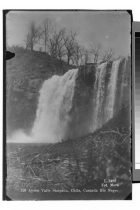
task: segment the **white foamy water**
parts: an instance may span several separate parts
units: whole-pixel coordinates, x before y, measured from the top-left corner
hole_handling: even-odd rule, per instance
[[[109,81],[107,94],[106,101],[106,121],[107,121],[112,118],[113,118],[114,112],[115,101],[116,97],[117,84],[118,76],[118,72],[121,59],[120,61],[120,59],[115,61],[114,61],[112,65],[110,80]],[[122,85],[121,83],[120,85]]]
[[[50,142],[56,142],[60,141],[64,139],[66,134],[68,123],[69,123],[71,119],[69,113],[72,107],[72,102],[74,94],[75,83],[78,71],[78,69],[74,69],[70,70],[62,76],[56,76],[56,75],[49,79],[45,81],[40,91],[40,95],[36,117],[33,128],[32,129],[32,136],[35,140],[39,141]]]
[[[93,103],[94,107],[93,114],[93,131],[102,126],[103,123],[101,117],[103,106],[103,102],[105,95],[104,96],[105,92],[105,78],[107,67],[106,69],[107,63],[102,63],[104,64],[99,65],[96,70],[96,78],[94,88],[94,94],[93,101],[94,99]]]
[[[12,143],[29,143],[34,142],[34,141],[31,136],[26,134],[23,130],[18,130],[14,132],[13,133],[10,137],[7,137],[7,142]]]

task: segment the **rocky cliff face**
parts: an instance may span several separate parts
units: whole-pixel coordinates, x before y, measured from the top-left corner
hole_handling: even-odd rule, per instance
[[[126,108],[128,112],[128,118],[130,118],[130,105],[131,101],[130,97],[131,93],[130,94],[131,89],[130,82],[130,65],[129,60],[123,59],[119,59],[113,62],[105,63],[98,65],[90,64],[79,68],[78,75],[76,81],[75,92],[73,100],[73,105],[70,114],[72,120],[70,121],[69,126],[69,134],[70,138],[82,136],[91,133],[100,128],[119,113],[119,111]]]
[[[73,105],[70,114],[72,120],[71,121],[69,126],[70,132],[69,130],[70,136],[70,138],[76,137],[84,135],[93,131],[92,125],[93,119],[93,108],[94,110],[93,103],[94,85],[96,77],[96,67],[94,64],[90,64],[90,65],[80,67],[78,73],[77,79],[76,81],[75,92],[73,100]]]

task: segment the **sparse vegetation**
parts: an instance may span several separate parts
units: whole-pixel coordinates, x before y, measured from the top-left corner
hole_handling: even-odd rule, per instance
[[[33,21],[30,22],[28,26],[28,31],[25,37],[24,41],[25,45],[25,49],[32,52],[35,51],[40,51],[50,55],[52,58],[57,59],[61,61],[67,62],[68,65],[77,65],[75,66],[85,65],[89,62],[96,63],[108,62],[114,59],[115,59],[115,54],[113,50],[114,49],[108,48],[110,49],[105,49],[99,44],[95,45],[94,43],[91,43],[88,47],[82,46],[80,42],[78,40],[78,33],[72,30],[69,31],[67,28],[57,28],[56,26],[51,19],[47,18],[41,23],[43,24],[38,25]],[[12,50],[15,47],[11,47]],[[18,45],[16,48],[17,49]]]
[[[82,190],[83,189],[95,189],[100,190],[104,179],[112,179],[116,178],[118,186],[112,188],[119,191],[113,195],[109,193],[104,198],[104,193],[100,195],[100,198],[105,199],[111,198],[118,199],[123,195],[124,199],[131,191],[131,160],[130,162],[131,155],[130,146],[131,138],[130,131],[126,124],[123,124],[123,131],[121,125],[116,125],[116,119],[107,123],[108,125],[94,133],[76,139],[54,144],[7,144],[7,155],[8,175],[7,179],[8,183],[8,189],[9,196],[18,193],[20,194],[20,190],[25,188],[28,192],[29,189],[49,189],[51,190],[56,189],[67,190],[69,193],[73,188]],[[30,199],[30,193],[26,193],[25,200],[28,195]],[[92,197],[96,197],[96,193],[93,193]],[[42,200],[41,194],[37,196]]]

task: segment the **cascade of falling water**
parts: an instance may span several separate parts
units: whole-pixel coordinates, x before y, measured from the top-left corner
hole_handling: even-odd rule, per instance
[[[107,90],[106,103],[105,107],[106,106],[105,112],[107,113],[105,113],[106,117],[106,121],[107,121],[113,117],[114,113],[114,108],[116,96],[117,84],[118,76],[118,72],[121,59],[114,61],[112,64],[111,74],[110,77]]]
[[[42,87],[40,91],[40,95],[39,100],[38,107],[35,120],[34,125],[32,129],[32,136],[39,141],[50,142],[56,142],[60,141],[65,138],[66,133],[68,124],[71,119],[69,113],[72,107],[72,102],[74,94],[75,82],[77,77],[78,69],[73,69],[71,70],[70,70],[62,76],[58,76],[56,75],[49,79],[44,82]]]
[[[127,63],[125,58],[124,61],[123,67],[122,78],[121,85],[120,98],[120,106],[122,105],[121,102],[122,104],[124,93],[125,79],[126,73],[126,67]]]
[[[102,114],[103,102],[105,95],[104,96],[105,90],[105,81],[106,69],[107,63],[102,63],[104,64],[99,65],[96,70],[96,78],[94,88],[93,105],[94,106],[93,121],[93,130],[95,130],[100,127],[101,127],[103,123],[102,120]]]

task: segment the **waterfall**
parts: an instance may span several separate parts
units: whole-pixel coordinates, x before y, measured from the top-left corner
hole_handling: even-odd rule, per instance
[[[111,74],[110,77],[107,90],[106,103],[105,108],[106,106],[106,121],[107,121],[112,118],[113,118],[114,112],[115,101],[116,97],[117,85],[118,75],[119,67],[121,59],[114,61],[112,64]],[[123,85],[121,84],[120,84],[121,86]]]
[[[110,72],[108,72],[109,70],[107,64],[107,62],[97,66],[96,71],[96,78],[94,87],[93,104],[94,108],[93,115],[93,131],[99,128],[114,116],[114,108],[115,104],[117,87],[118,75],[119,67],[121,59],[112,62],[112,66]],[[109,74],[109,79],[106,83],[106,75]],[[121,88],[122,90],[122,84],[120,84]]]
[[[82,136],[95,131],[103,126],[107,122],[114,117],[114,116],[119,110],[121,106],[124,96],[123,92],[124,88],[126,67],[126,63],[125,59],[120,59],[109,63],[105,62],[90,69],[87,68],[86,76],[83,77],[82,69],[73,69],[60,76],[56,75],[53,76],[44,82],[41,88],[39,93],[39,97],[35,120],[29,136],[20,130],[14,133],[11,141],[17,141],[18,138],[23,142],[38,142],[53,143],[75,138]],[[92,80],[88,77],[93,77],[93,80]],[[89,74],[91,70],[93,74]]]
[[[78,101],[84,100],[81,97],[81,94],[84,95],[84,89],[82,89],[77,85],[78,89],[74,87],[78,84],[78,79],[80,79],[80,74],[78,74],[78,69],[74,69],[70,70],[61,76],[56,75],[49,79],[44,82],[40,91],[40,94],[36,116],[36,118],[32,130],[32,138],[36,139],[36,141],[51,142],[56,142],[80,136],[89,133],[91,122],[90,120],[90,124],[86,118],[86,111],[78,112],[73,112],[81,107],[77,104],[73,103],[74,96],[79,97]],[[121,59],[118,60],[112,61],[110,69],[107,62],[101,64],[96,67],[94,84],[92,85],[93,93],[93,111],[92,129],[93,133],[96,129],[100,128],[114,116],[114,111],[115,103],[117,96],[117,92],[120,91],[121,96],[122,84],[120,84],[118,89],[118,82],[119,74],[123,74],[119,77],[122,78],[124,73],[123,72],[124,67],[121,66],[122,69],[119,70]],[[76,121],[78,119],[86,119],[84,122]],[[76,95],[76,91],[80,91],[80,95]],[[86,96],[84,96],[85,100],[87,100]],[[84,115],[83,118],[79,115]],[[84,110],[84,108],[81,109]]]
[[[102,116],[100,115],[102,115],[103,103],[105,95],[105,78],[106,72],[107,68],[106,70],[107,63],[102,63],[104,64],[99,65],[96,70],[96,78],[94,88],[93,107],[94,105],[93,118],[93,130],[95,130],[100,127],[101,127],[102,123],[103,124],[102,120]]]
[[[42,87],[40,91],[40,94],[38,106],[36,117],[33,128],[32,129],[32,137],[38,141],[51,142],[61,141],[65,139],[68,125],[71,120],[70,114],[69,113],[72,107],[72,102],[74,94],[74,90],[78,71],[78,69],[73,69],[71,70],[70,70],[62,76],[58,76],[56,75],[49,79],[44,82]]]

